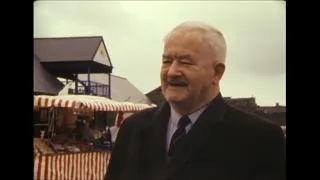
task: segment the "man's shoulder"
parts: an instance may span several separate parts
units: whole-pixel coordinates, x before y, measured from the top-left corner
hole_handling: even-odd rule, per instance
[[[159,107],[152,107],[154,108],[149,108],[139,111],[138,111],[134,113],[123,121],[123,124],[126,124],[126,126],[131,126],[136,125],[138,126],[148,124],[152,119],[153,115],[157,109]]]
[[[277,124],[265,118],[252,113],[246,112],[242,110],[232,107],[229,106],[229,107],[225,116],[225,120],[229,123],[235,124],[236,126],[250,130],[250,129],[257,132],[264,132],[265,130],[269,130],[273,129],[273,130],[277,129],[278,130],[282,128]]]

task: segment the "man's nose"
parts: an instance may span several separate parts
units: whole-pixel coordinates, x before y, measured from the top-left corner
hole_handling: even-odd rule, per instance
[[[180,76],[181,74],[181,72],[179,68],[179,65],[175,60],[171,65],[167,74],[169,76]]]

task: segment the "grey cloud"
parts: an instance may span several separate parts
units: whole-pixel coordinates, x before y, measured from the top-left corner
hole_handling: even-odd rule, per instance
[[[96,2],[80,1],[40,1],[35,4],[35,13],[34,17],[35,25],[35,35],[41,34],[48,29],[46,25],[51,27],[52,34],[55,34],[55,30],[60,28],[62,23],[64,25],[64,29],[69,26],[76,25],[78,29],[100,29],[102,33],[104,29],[108,29],[108,33],[116,33],[118,34],[125,33],[133,28],[130,24],[131,20],[129,16],[126,16],[126,12],[122,8],[119,3],[115,2],[108,2],[108,5],[106,6],[104,1],[94,1]],[[49,15],[51,21],[47,21]],[[119,27],[126,27],[125,29]]]
[[[167,32],[176,25],[184,21],[193,20],[199,20],[207,22],[219,28],[225,36],[228,46],[228,61],[236,71],[240,71],[254,75],[276,75],[285,73],[285,7],[285,3],[262,1],[249,2],[241,1],[220,1],[212,2],[208,1],[168,2],[141,2],[133,2],[125,6],[133,14],[153,25],[149,30],[154,34],[158,32]]]

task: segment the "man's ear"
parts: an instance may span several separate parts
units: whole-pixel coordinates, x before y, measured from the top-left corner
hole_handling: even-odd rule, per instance
[[[216,82],[220,81],[224,73],[226,68],[224,63],[220,62],[217,62],[214,66],[214,73],[215,71],[214,75],[214,79]]]

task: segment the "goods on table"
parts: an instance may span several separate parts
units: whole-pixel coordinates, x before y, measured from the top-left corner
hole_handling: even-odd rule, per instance
[[[49,147],[48,147],[46,143],[44,143],[46,142],[38,138],[34,138],[34,151],[36,155],[42,154],[40,155],[52,154],[55,152]]]

